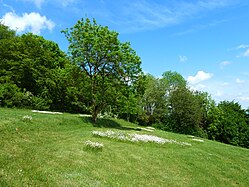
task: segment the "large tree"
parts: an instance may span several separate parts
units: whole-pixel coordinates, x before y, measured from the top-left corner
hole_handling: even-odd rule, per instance
[[[193,134],[198,135],[198,131],[201,130],[200,125],[202,121],[203,112],[202,112],[198,97],[190,90],[188,88],[184,87],[180,87],[175,90],[172,93],[170,98],[171,108],[170,118],[171,118],[173,126],[173,130],[176,132],[187,134]]]
[[[159,123],[163,121],[166,121],[169,115],[170,111],[171,104],[169,103],[169,99],[173,91],[180,87],[186,87],[186,82],[182,76],[179,73],[170,71],[167,71],[162,74],[162,78],[157,78],[152,75],[148,74],[145,77],[144,89],[145,89],[142,97],[141,98],[141,102],[142,112],[140,112],[139,118],[139,122],[142,124],[147,124]]]
[[[100,25],[98,25],[95,19],[91,20],[87,18],[79,20],[74,27],[63,31],[69,42],[69,52],[71,61],[80,67],[84,76],[88,77],[90,84],[89,88],[91,100],[91,108],[93,121],[96,122],[98,114],[102,111],[105,106],[107,106],[109,101],[115,99],[115,93],[119,91],[119,87],[122,86],[132,84],[141,71],[140,66],[141,62],[135,51],[131,48],[129,43],[121,43],[118,38],[118,33]]]

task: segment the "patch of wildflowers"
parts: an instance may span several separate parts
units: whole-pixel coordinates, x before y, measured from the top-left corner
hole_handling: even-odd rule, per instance
[[[89,140],[85,142],[86,147],[89,149],[91,149],[102,150],[103,146],[103,144],[98,142],[93,142]]]
[[[27,116],[23,116],[22,120],[25,122],[31,122],[32,120],[32,116],[31,116],[25,115]]]
[[[100,137],[104,137],[119,140],[123,141],[138,142],[150,142],[160,144],[170,143],[182,145],[191,146],[191,144],[190,143],[182,142],[178,142],[175,140],[171,140],[163,138],[157,136],[144,134],[140,134],[132,133],[133,134],[126,133],[119,131],[114,131],[108,130],[106,131],[92,131],[92,134],[95,136]]]

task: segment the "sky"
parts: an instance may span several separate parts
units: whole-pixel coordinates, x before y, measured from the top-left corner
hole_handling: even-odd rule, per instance
[[[239,102],[243,108],[249,108],[249,0],[134,0],[130,1],[126,0],[0,0],[0,21],[4,24],[15,30],[20,34],[31,32],[42,36],[46,39],[51,40],[57,43],[63,51],[67,51],[68,43],[61,31],[67,28],[73,27],[80,18],[95,18],[98,24],[104,26],[108,26],[110,30],[116,30],[119,34],[119,38],[122,42],[129,41],[132,47],[140,57],[142,61],[142,68],[145,73],[149,73],[157,77],[161,77],[162,73],[166,71],[175,71],[179,73],[188,81],[189,85],[192,89],[208,92],[217,102],[225,100]]]

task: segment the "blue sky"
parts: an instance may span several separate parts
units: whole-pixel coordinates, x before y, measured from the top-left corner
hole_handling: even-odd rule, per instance
[[[249,0],[166,0],[134,0],[130,1],[120,0],[0,0],[0,20],[5,24],[16,30],[20,34],[27,32],[32,32],[43,36],[47,39],[52,40],[58,43],[62,50],[66,51],[68,45],[64,36],[60,31],[66,28],[71,27],[80,19],[87,17],[96,19],[99,24],[106,26],[120,33],[120,40],[131,42],[132,47],[142,59],[142,67],[145,73],[149,73],[157,77],[161,76],[163,72],[171,70],[179,72],[188,81],[191,88],[209,92],[216,101],[225,100],[233,100],[237,101],[245,108],[249,107]]]

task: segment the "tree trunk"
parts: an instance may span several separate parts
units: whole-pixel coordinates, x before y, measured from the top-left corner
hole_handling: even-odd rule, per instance
[[[96,124],[97,121],[98,111],[96,106],[93,107],[92,115],[92,119],[95,124]]]
[[[130,113],[127,113],[127,120],[129,123],[130,119]]]
[[[98,112],[96,104],[96,97],[95,99],[96,95],[96,83],[94,77],[91,77],[92,87],[91,91],[92,93],[92,120],[94,123],[95,125],[97,121]]]

